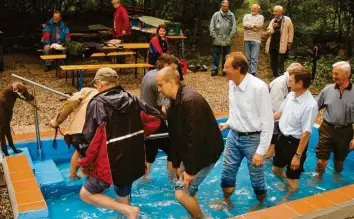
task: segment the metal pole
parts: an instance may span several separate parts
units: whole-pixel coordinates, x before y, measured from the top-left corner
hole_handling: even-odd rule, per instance
[[[144,140],[150,140],[154,139],[165,138],[169,137],[169,134],[167,133],[162,133],[160,134],[154,134],[144,138],[146,139]]]
[[[41,160],[42,160],[41,144],[40,135],[39,125],[38,116],[37,108],[35,106],[34,108],[34,112],[35,126],[36,136],[37,148],[40,161]],[[34,99],[33,102],[34,105],[36,105],[36,99]],[[35,89],[33,89],[33,96],[35,96]]]
[[[71,97],[71,96],[60,92],[45,86],[30,80],[22,77],[15,74],[12,74],[12,76],[28,83],[41,89],[55,94],[69,98]]]

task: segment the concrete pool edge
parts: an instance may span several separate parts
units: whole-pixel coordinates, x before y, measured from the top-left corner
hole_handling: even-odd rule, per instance
[[[283,218],[281,219],[294,218],[299,219],[322,218],[334,218],[333,216],[338,219],[343,218],[348,218],[354,214],[354,184],[343,187],[304,198],[282,204],[272,207],[249,213],[240,215],[239,216],[231,217],[233,219],[244,219],[259,218],[276,219]]]
[[[7,186],[13,214],[14,218],[16,219],[49,218],[49,213],[48,208],[44,198],[30,164],[28,159],[26,155],[22,154],[23,155],[5,157],[2,163],[5,178]]]

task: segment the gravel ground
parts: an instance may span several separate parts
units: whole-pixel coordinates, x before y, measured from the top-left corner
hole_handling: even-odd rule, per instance
[[[2,90],[9,84],[18,80],[10,75],[16,74],[61,92],[76,92],[75,88],[71,86],[71,78],[67,83],[64,77],[60,79],[56,78],[54,70],[47,73],[43,72],[43,68],[37,57],[17,54],[13,55],[5,56],[5,67],[6,71],[1,74],[0,89]],[[207,100],[214,111],[221,112],[228,110],[228,83],[224,77],[211,77],[209,72],[198,72],[196,73],[189,73],[185,78],[184,83],[201,93]],[[41,132],[50,128],[46,125],[50,118],[54,117],[62,102],[59,101],[59,96],[50,93],[37,88],[35,88],[37,105],[40,109],[38,113]],[[15,105],[14,112],[14,116],[11,125],[15,134],[22,133],[34,132],[34,109],[22,100],[18,100]],[[141,81],[143,73],[139,72],[137,80],[132,72],[119,73],[119,79],[120,83],[124,89],[139,96]],[[85,72],[85,83],[91,81],[96,72]],[[33,87],[29,86],[32,93]]]

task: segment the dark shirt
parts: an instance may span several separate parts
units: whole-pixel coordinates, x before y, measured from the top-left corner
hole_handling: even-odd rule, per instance
[[[180,163],[183,162],[186,172],[191,175],[195,175],[203,168],[217,161],[222,153],[224,148],[224,144],[222,136],[217,123],[210,106],[204,98],[200,94],[193,90],[182,85],[180,85],[176,99],[171,101],[171,106],[167,114],[169,133],[171,145],[171,156],[173,167],[179,167]]]
[[[274,33],[273,33],[271,38],[270,49],[275,50],[279,50],[280,44],[281,32],[281,28],[283,17],[279,18],[281,19],[274,19],[274,23],[278,23],[278,27],[274,28]]]

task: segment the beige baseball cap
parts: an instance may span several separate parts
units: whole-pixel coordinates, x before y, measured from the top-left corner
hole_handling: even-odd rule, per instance
[[[93,84],[96,80],[104,81],[109,82],[116,82],[118,85],[118,75],[116,71],[111,68],[100,68],[96,73],[95,77],[91,83]]]

